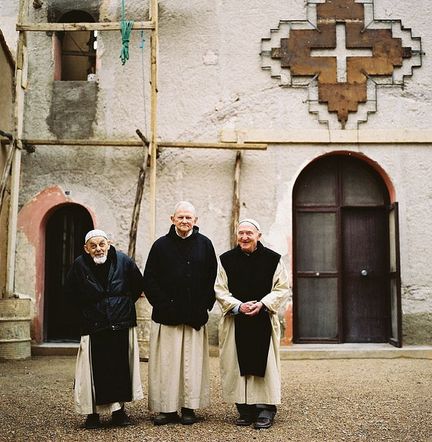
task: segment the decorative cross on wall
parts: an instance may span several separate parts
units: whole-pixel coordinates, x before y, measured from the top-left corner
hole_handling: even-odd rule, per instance
[[[313,77],[318,89],[316,101],[327,106],[328,112],[335,113],[341,126],[345,128],[350,114],[358,113],[359,104],[368,102],[368,81],[373,78],[388,78],[391,84],[398,84],[396,70],[402,68],[405,60],[412,59],[409,71],[402,74],[401,84],[405,75],[411,75],[411,68],[421,66],[421,41],[412,37],[410,31],[403,28],[399,21],[374,21],[373,16],[373,4],[367,0],[358,0],[327,0],[320,4],[309,0],[308,4],[316,9],[315,23],[310,22],[286,21],[281,22],[279,31],[288,30],[288,36],[278,39],[279,47],[272,46],[276,38],[263,39],[263,44],[270,43],[270,48],[262,50],[261,56],[280,61],[281,72],[277,75],[281,78],[283,70],[289,70],[290,85],[293,85],[295,78]],[[365,7],[369,7],[373,18],[368,23],[365,13]],[[274,70],[274,63],[270,62],[263,68]],[[310,29],[299,29],[301,23]],[[394,36],[397,30],[400,36]]]

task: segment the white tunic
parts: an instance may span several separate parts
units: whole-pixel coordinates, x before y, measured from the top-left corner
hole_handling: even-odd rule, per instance
[[[199,331],[187,325],[164,325],[152,321],[151,327],[148,369],[149,376],[148,380],[149,388],[149,410],[157,412],[174,412],[183,407],[193,409],[202,408],[209,405],[209,354],[207,326],[202,326]]]
[[[123,403],[117,402],[109,404],[97,405],[93,405],[94,389],[91,358],[91,343],[89,334],[81,337],[80,345],[77,356],[75,374],[74,395],[76,411],[80,414],[105,413],[111,413],[118,410],[122,407]],[[143,399],[143,395],[140,374],[139,350],[136,327],[129,328],[129,364],[132,383],[132,401]]]
[[[222,309],[222,315],[219,326],[220,363],[222,386],[224,400],[231,403],[262,404],[280,404],[281,400],[280,365],[279,351],[280,341],[280,327],[277,311],[288,298],[289,290],[288,276],[284,262],[280,260],[274,274],[272,284],[272,291],[264,296],[261,300],[269,311],[272,328],[271,338],[268,355],[265,377],[249,375],[245,376],[240,375],[235,339],[235,316],[231,314],[231,310],[242,303],[229,292],[227,276],[223,266],[219,264],[218,273],[215,286],[216,298]]]

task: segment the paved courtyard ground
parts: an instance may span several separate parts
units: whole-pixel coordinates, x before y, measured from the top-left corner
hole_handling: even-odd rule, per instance
[[[278,411],[274,426],[268,430],[255,430],[251,427],[240,428],[232,424],[236,416],[233,405],[223,403],[221,397],[217,357],[211,357],[212,406],[207,409],[198,411],[202,421],[192,426],[173,425],[161,427],[154,426],[147,408],[147,395],[145,400],[126,406],[135,426],[118,429],[107,426],[97,430],[86,430],[82,429],[83,417],[75,414],[72,393],[75,359],[71,357],[49,357],[45,356],[23,361],[0,363],[0,441],[152,441],[165,442],[191,441],[195,442],[230,441],[380,441],[405,441],[409,442],[432,441],[432,361],[425,359],[359,359],[282,361],[283,402]],[[142,381],[147,392],[147,363],[141,361]]]

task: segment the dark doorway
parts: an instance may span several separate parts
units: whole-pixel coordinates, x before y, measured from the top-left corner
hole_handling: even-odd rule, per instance
[[[83,245],[85,234],[93,228],[93,222],[90,215],[86,209],[79,205],[72,204],[61,207],[55,211],[47,221],[46,230],[45,265],[44,321],[44,335],[46,341],[78,341],[80,337],[76,314],[73,308],[65,299],[63,288],[66,276],[75,258],[83,252]]]
[[[391,342],[398,346],[400,333],[400,316],[396,313],[401,300],[396,285],[399,280],[398,260],[390,252],[397,249],[396,227],[391,227],[391,220],[397,217],[390,216],[389,193],[380,175],[366,163],[352,156],[337,155],[323,157],[309,165],[302,173],[295,184],[293,197],[294,247],[294,342],[327,342],[331,343],[354,342]],[[397,266],[391,264],[397,261]]]

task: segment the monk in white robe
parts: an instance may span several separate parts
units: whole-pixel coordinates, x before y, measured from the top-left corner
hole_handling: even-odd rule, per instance
[[[98,228],[87,233],[84,245],[84,253],[75,260],[66,278],[65,293],[69,301],[79,312],[81,339],[77,357],[74,390],[75,405],[78,413],[88,415],[84,425],[86,429],[101,428],[100,414],[111,413],[111,424],[117,426],[129,426],[131,422],[124,409],[125,402],[135,401],[143,398],[140,375],[135,303],[142,293],[142,274],[134,262],[128,256],[111,246],[106,233]]]
[[[288,275],[280,255],[264,247],[259,241],[261,234],[258,222],[248,218],[239,223],[237,235],[238,244],[236,248],[221,255],[217,278],[215,286],[216,298],[222,309],[219,333],[220,360],[223,396],[227,402],[235,403],[240,415],[235,424],[241,426],[254,425],[255,429],[268,428],[272,425],[277,406],[281,401],[280,364],[279,354],[280,330],[278,314],[279,309],[287,299],[289,292]]]
[[[154,425],[162,425],[181,421],[185,426],[197,422],[196,410],[209,405],[209,355],[207,325],[208,313],[215,301],[214,284],[217,268],[217,261],[213,246],[210,240],[199,232],[195,208],[189,202],[178,203],[171,218],[172,224],[168,234],[158,239],[151,248],[144,272],[144,292],[153,308],[150,338],[149,369],[149,410],[159,413],[154,418]],[[181,411],[180,418],[177,411]]]

